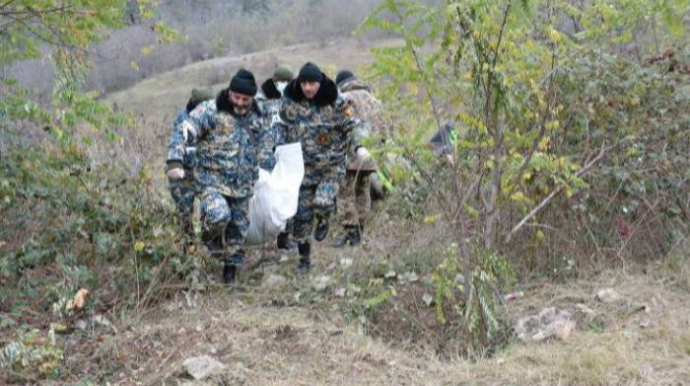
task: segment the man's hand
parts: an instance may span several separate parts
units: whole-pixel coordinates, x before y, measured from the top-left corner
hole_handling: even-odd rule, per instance
[[[359,147],[356,151],[357,158],[363,161],[369,159],[371,156],[367,149],[363,147]]]
[[[183,169],[179,168],[175,168],[171,169],[166,173],[169,180],[174,181],[184,179],[185,175],[185,173]]]

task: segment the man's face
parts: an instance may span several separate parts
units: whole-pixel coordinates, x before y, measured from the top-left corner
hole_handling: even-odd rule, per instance
[[[302,90],[303,93],[307,99],[312,99],[315,97],[319,90],[321,86],[320,82],[310,82],[306,81],[308,82],[300,82],[300,86]]]
[[[249,110],[253,102],[253,97],[249,95],[240,94],[235,92],[230,92],[230,100],[233,105],[234,113],[238,115],[245,115]]]

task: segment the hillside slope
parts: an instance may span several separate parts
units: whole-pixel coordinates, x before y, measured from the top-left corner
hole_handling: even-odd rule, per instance
[[[259,84],[270,76],[277,65],[287,65],[296,72],[303,63],[310,61],[317,63],[324,71],[333,76],[341,69],[349,69],[354,71],[372,60],[370,48],[400,44],[398,40],[368,41],[349,38],[322,44],[308,44],[286,47],[239,56],[214,59],[197,63],[147,79],[128,89],[105,96],[106,101],[114,103],[119,109],[131,111],[140,115],[168,117],[172,120],[177,110],[186,104],[190,90],[195,87],[212,87],[216,92],[225,87],[234,73],[242,67],[253,71]]]
[[[70,351],[81,353],[70,358],[66,365],[76,373],[103,374],[112,385],[387,385],[478,385],[493,386],[558,385],[581,386],[620,385],[690,385],[690,310],[685,291],[660,281],[658,276],[608,274],[567,284],[534,283],[531,289],[525,288],[525,297],[510,304],[507,310],[511,321],[547,306],[576,313],[580,308],[587,311],[568,340],[525,343],[513,342],[494,356],[476,362],[459,358],[445,360],[431,350],[413,346],[403,339],[385,341],[370,336],[359,322],[343,320],[338,308],[343,302],[330,290],[313,297],[310,278],[290,276],[284,282],[269,284],[271,275],[277,272],[287,273],[288,263],[262,269],[264,280],[258,277],[231,291],[218,289],[205,294],[188,293],[142,316],[117,323],[116,333],[107,328],[98,328],[82,338],[74,337]],[[221,371],[202,382],[191,382],[183,364],[187,358],[212,356],[225,366]],[[595,300],[594,291],[609,285],[621,295],[621,301],[605,304]],[[339,255],[324,250],[320,255],[314,277],[327,270]],[[361,256],[361,248],[340,255]],[[401,329],[406,322],[401,312],[397,323]],[[85,349],[97,342],[95,351]]]

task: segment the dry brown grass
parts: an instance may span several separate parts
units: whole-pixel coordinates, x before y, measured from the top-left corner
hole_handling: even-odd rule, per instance
[[[577,315],[578,327],[569,340],[527,344],[515,342],[493,356],[476,361],[440,358],[431,347],[395,341],[396,333],[386,341],[371,336],[358,323],[343,320],[341,302],[331,290],[321,294],[309,292],[309,280],[292,276],[293,261],[243,273],[250,277],[238,292],[215,291],[199,297],[194,308],[186,308],[184,300],[169,302],[139,319],[118,324],[119,335],[90,336],[74,343],[67,365],[74,373],[109,374],[111,385],[145,384],[175,385],[184,380],[180,365],[186,357],[212,355],[227,365],[226,371],[208,384],[283,385],[541,385],[587,386],[690,385],[690,331],[689,272],[682,263],[671,272],[666,268],[652,265],[647,272],[616,270],[590,275],[582,271],[580,279],[561,284],[544,280],[519,285],[527,296],[509,304],[502,314],[509,322],[551,306],[576,312],[577,304],[586,304],[595,315]],[[131,152],[147,158],[133,161],[162,166],[169,130],[168,122],[183,104],[192,86],[214,85],[218,89],[240,65],[255,70],[260,80],[268,75],[276,63],[287,63],[295,68],[306,60],[315,60],[331,73],[339,66],[354,68],[369,60],[368,44],[350,40],[338,44],[298,46],[240,57],[205,61],[146,81],[130,89],[110,96],[108,100],[146,117],[137,127],[138,137],[131,141]],[[399,263],[413,250],[431,250],[444,242],[443,230],[431,226],[410,229],[398,219],[384,215],[373,218],[366,234],[369,243],[363,248],[339,250],[321,246],[316,249],[315,272],[333,276],[336,288],[346,286],[349,280],[369,276],[367,260],[376,259]],[[593,300],[596,290],[610,286],[622,294],[625,301],[604,305]],[[260,286],[261,277],[273,273],[284,275],[288,281],[277,289]],[[406,267],[422,264],[434,265],[439,256],[426,256],[430,261],[408,261]],[[354,260],[349,272],[343,272],[339,261],[348,258]]]
[[[217,290],[205,295],[197,295],[194,308],[187,307],[183,295],[140,318],[118,326],[119,334],[104,337],[91,357],[72,356],[68,364],[72,366],[90,364],[84,369],[91,373],[112,372],[111,384],[175,385],[184,380],[181,363],[188,357],[206,355],[214,356],[227,366],[226,371],[212,379],[208,384],[280,385],[560,385],[568,386],[639,385],[687,385],[690,380],[690,304],[685,293],[663,285],[652,275],[610,272],[585,280],[559,285],[543,283],[527,290],[526,297],[510,305],[506,312],[510,319],[547,306],[570,309],[576,304],[584,303],[606,322],[601,328],[591,328],[585,319],[578,320],[578,328],[569,340],[527,344],[514,342],[506,349],[489,358],[473,361],[461,359],[447,360],[420,346],[411,347],[373,338],[356,322],[348,323],[335,311],[327,293],[318,301],[296,299],[308,293],[309,279],[287,275],[287,282],[278,288],[266,289],[247,278],[242,289],[233,291]],[[593,289],[612,286],[623,295],[624,301],[613,304],[601,304],[594,300]],[[322,247],[317,271],[328,271],[333,261],[344,255]],[[259,269],[265,273],[285,273],[294,266],[289,262]],[[644,304],[648,311],[637,311],[636,304]]]

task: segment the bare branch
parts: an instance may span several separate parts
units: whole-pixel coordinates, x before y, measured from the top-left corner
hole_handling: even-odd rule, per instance
[[[564,190],[565,186],[564,185],[553,191],[512,229],[506,237],[508,242],[514,234],[520,230],[523,226],[552,201],[552,199]],[[597,156],[586,163],[575,175],[575,177],[579,177],[587,173],[606,153],[606,152],[615,147],[615,145],[607,147],[602,146]]]
[[[74,7],[72,5],[68,6],[57,7],[48,9],[35,9],[31,8],[2,11],[2,7],[0,7],[0,16],[6,16],[23,15],[30,14],[40,18],[44,15],[51,13],[63,13],[68,10]],[[86,15],[88,13],[82,13]],[[93,14],[92,12],[88,14]]]
[[[0,10],[1,10],[7,7],[16,1],[17,0],[9,0],[4,3],[0,5]]]
[[[10,15],[6,15],[5,17],[21,25],[26,29],[28,33],[32,35],[36,38],[48,44],[55,45],[60,45],[60,42],[54,41],[35,30],[33,26],[32,26],[24,20]]]
[[[503,18],[497,44],[494,52],[494,56],[492,62],[492,73],[496,66],[498,58],[499,51],[507,23],[507,21],[512,5],[513,1],[511,0],[506,7],[506,9],[504,12]]]
[[[442,129],[440,114],[436,105],[437,104],[431,93],[428,87],[424,87],[426,95],[430,102],[438,130]],[[417,51],[414,47],[411,42],[406,42],[415,61],[415,66],[417,67],[417,71],[423,76],[424,81],[428,83],[427,77],[421,65]],[[404,23],[404,17],[400,13],[397,7],[394,7],[394,14],[398,17],[400,24]]]

